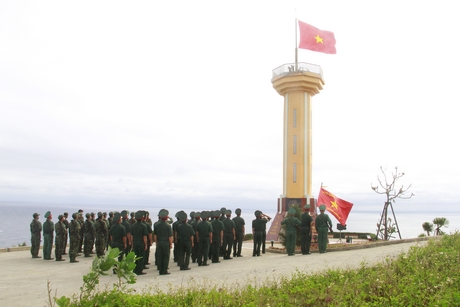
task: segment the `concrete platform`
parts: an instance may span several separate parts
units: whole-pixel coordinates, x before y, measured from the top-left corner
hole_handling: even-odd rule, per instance
[[[243,243],[243,257],[226,260],[204,267],[198,267],[196,263],[191,265],[191,271],[180,271],[176,264],[171,259],[170,268],[171,275],[160,276],[153,263],[143,276],[138,276],[136,285],[129,285],[130,288],[135,288],[137,292],[148,291],[155,293],[159,290],[166,292],[182,287],[203,285],[210,287],[236,287],[250,284],[256,287],[261,286],[268,280],[276,280],[282,276],[290,275],[297,270],[304,272],[313,273],[332,268],[355,268],[360,266],[362,262],[372,264],[408,251],[411,246],[420,246],[426,244],[426,240],[412,240],[390,241],[370,248],[362,244],[348,250],[331,250],[326,254],[313,253],[309,255],[297,255],[290,257],[280,252],[267,252],[260,257],[252,257],[252,242]],[[29,249],[17,251],[0,253],[0,305],[4,307],[11,306],[48,306],[48,300],[47,284],[50,283],[52,297],[68,296],[78,293],[83,283],[82,276],[89,272],[93,258],[78,257],[79,263],[69,263],[68,256],[64,256],[66,261],[59,262],[52,260],[32,259]],[[117,280],[115,275],[101,276],[101,288],[112,286]],[[155,248],[152,245],[151,252],[152,258]]]

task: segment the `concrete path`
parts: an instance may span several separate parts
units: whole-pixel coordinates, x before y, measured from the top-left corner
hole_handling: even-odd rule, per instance
[[[297,270],[304,272],[313,273],[332,268],[355,268],[360,266],[362,262],[372,264],[408,251],[411,246],[420,246],[426,244],[426,241],[403,242],[393,241],[390,245],[368,248],[360,248],[344,251],[330,251],[324,254],[314,253],[310,255],[297,255],[290,257],[285,254],[268,252],[259,257],[252,257],[252,243],[244,243],[243,252],[243,257],[229,260],[223,260],[217,264],[211,264],[207,267],[198,267],[196,263],[191,265],[191,271],[180,271],[176,264],[171,259],[170,268],[171,275],[159,276],[153,263],[147,271],[145,275],[138,276],[136,284],[128,287],[136,288],[138,292],[149,291],[154,293],[160,290],[166,292],[179,287],[197,286],[214,287],[224,286],[231,287],[248,285],[261,286],[268,280],[275,280],[283,276],[289,276]],[[66,260],[61,262],[38,259],[32,259],[29,251],[17,251],[0,253],[0,306],[49,306],[47,285],[49,281],[52,290],[51,297],[69,296],[78,292],[82,284],[82,276],[89,272],[93,258],[78,257],[79,263],[69,263],[68,256],[64,256]],[[101,277],[101,287],[111,287],[117,280],[115,275]],[[152,258],[153,258],[154,247],[152,247]]]

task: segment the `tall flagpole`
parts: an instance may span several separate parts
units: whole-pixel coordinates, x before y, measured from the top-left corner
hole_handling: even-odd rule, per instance
[[[295,71],[299,70],[298,69],[298,56],[297,39],[297,18],[295,18]]]

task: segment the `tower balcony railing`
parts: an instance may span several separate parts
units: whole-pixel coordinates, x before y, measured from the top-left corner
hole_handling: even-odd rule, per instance
[[[298,62],[300,63],[292,63],[284,64],[274,69],[272,73],[272,81],[279,78],[290,75],[297,75],[307,73],[314,73],[319,74],[323,79],[323,74],[322,70],[320,66],[308,63]]]

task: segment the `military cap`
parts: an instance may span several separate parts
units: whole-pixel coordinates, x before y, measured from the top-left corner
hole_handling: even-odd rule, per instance
[[[58,220],[60,220],[65,217],[63,215],[59,215],[58,218]]]
[[[129,215],[129,211],[125,210],[124,210],[122,211],[121,211],[120,215],[123,217],[125,217],[128,213]]]
[[[326,210],[326,206],[323,204],[322,203],[319,207],[320,211],[322,211]]]
[[[35,218],[41,214],[37,213],[34,213],[33,216],[33,218]]]
[[[77,214],[76,212],[72,214],[72,218],[75,219],[78,217],[78,212]]]
[[[260,210],[256,210],[254,213],[256,217],[257,217],[261,216],[262,212]]]
[[[93,212],[91,212],[91,216],[95,216],[95,213]]]
[[[235,214],[239,215],[239,213],[240,215],[242,210],[239,208],[238,207],[235,211]]]
[[[102,212],[98,212],[97,215],[100,219],[103,215]]]
[[[177,213],[177,218],[182,222],[183,222],[187,220],[187,214],[183,211],[181,211]]]
[[[212,213],[214,217],[219,217],[220,215],[220,211],[218,210],[214,210],[216,211],[212,211]]]
[[[178,216],[180,212],[181,211],[175,213],[175,217],[178,218]]]
[[[46,218],[48,218],[51,214],[51,212],[49,211],[47,211],[44,216]]]
[[[310,204],[306,204],[304,207],[304,209],[310,209],[311,207],[311,205]]]
[[[191,219],[193,219],[195,215],[195,213],[193,210],[192,213],[191,211],[189,215]]]
[[[159,215],[160,219],[166,219],[168,217],[169,213],[169,211],[165,209],[161,209],[159,212],[158,217]]]
[[[64,212],[63,216],[64,215],[66,217],[69,215],[68,212]]]
[[[232,211],[230,210],[226,210],[225,214],[227,215],[231,215],[232,213]]]
[[[223,206],[220,210],[221,215],[222,214],[225,214],[227,209],[224,207]]]
[[[87,218],[88,218],[92,215],[90,213],[86,213],[85,216]]]
[[[201,214],[200,213],[202,219],[206,219],[208,216],[208,212],[206,211],[202,211]]]
[[[288,214],[293,215],[295,215],[296,211],[296,209],[295,208],[291,208],[288,210]]]
[[[131,212],[130,214],[133,218],[135,216],[135,212]]]
[[[117,212],[115,212],[113,216],[113,222],[118,222],[120,220],[121,216],[121,214]]]
[[[78,213],[80,213],[84,212],[81,208],[80,210],[79,208]]]
[[[114,212],[112,210],[110,213],[109,211],[109,216],[113,217],[114,216]]]
[[[107,216],[107,212],[103,212],[102,216],[103,214],[103,216]]]
[[[140,211],[135,212],[135,219],[138,220],[142,219],[144,215],[144,212],[142,210],[138,210]]]

